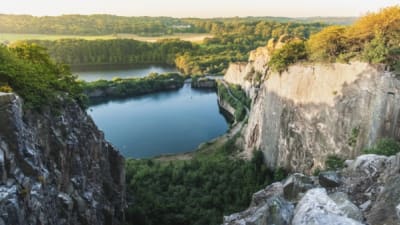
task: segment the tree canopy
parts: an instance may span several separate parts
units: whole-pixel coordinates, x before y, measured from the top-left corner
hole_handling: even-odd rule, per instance
[[[4,46],[0,46],[0,89],[4,90],[9,86],[9,91],[13,90],[17,93],[24,99],[26,107],[37,109],[45,105],[49,106],[59,104],[57,97],[63,95],[68,98],[78,100],[81,104],[81,90],[74,77],[69,71],[69,68],[64,65],[53,62],[42,47],[32,44],[22,44],[12,48],[8,48]],[[68,93],[68,96],[63,94]]]

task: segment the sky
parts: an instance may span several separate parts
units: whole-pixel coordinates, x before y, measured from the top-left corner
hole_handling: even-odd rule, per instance
[[[0,13],[9,14],[27,14],[39,16],[50,15],[73,14],[111,14],[125,16],[161,16],[184,17],[220,17],[243,16],[273,16],[296,17],[325,16],[359,16],[371,11],[376,11],[383,7],[400,4],[400,0],[273,0],[275,1],[267,0],[1,0],[0,7]]]

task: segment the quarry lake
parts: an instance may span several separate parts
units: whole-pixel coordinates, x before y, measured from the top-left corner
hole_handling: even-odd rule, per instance
[[[225,133],[228,129],[228,125],[224,117],[220,114],[217,102],[216,92],[192,89],[190,84],[185,84],[182,88],[176,91],[172,91],[152,94],[123,100],[114,101],[90,107],[88,111],[100,129],[104,131],[106,139],[119,149],[125,157],[142,158],[147,158],[163,154],[180,153],[190,151],[196,149],[198,145]]]
[[[179,71],[174,67],[163,65],[146,65],[140,66],[118,65],[103,65],[105,66],[87,67],[82,66],[73,68],[72,73],[78,75],[79,79],[87,81],[93,81],[102,79],[107,80],[111,80],[115,77],[125,78],[134,77],[142,77],[146,76],[150,73],[154,72],[158,73],[177,72]]]

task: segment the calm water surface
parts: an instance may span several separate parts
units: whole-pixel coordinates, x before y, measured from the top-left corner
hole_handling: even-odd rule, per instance
[[[114,144],[122,153],[125,157],[146,158],[162,154],[186,152],[194,149],[203,142],[207,141],[225,133],[228,128],[227,122],[219,112],[216,94],[213,92],[196,90],[191,88],[189,84],[185,84],[184,87],[177,91],[158,93],[129,99],[121,101],[113,101],[92,107],[88,109],[88,113],[92,116],[99,128],[104,131],[107,140]]]
[[[142,77],[146,76],[150,73],[154,72],[158,73],[177,72],[179,71],[174,67],[167,66],[163,65],[153,65],[135,66],[107,65],[105,66],[96,66],[96,68],[90,67],[84,67],[72,69],[74,74],[78,75],[79,79],[87,81],[93,81],[102,79],[107,80],[111,80],[115,77],[125,78],[132,77]]]

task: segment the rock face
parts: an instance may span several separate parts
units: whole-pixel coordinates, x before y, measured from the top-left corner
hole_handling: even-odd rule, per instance
[[[400,153],[396,156],[388,157],[373,155],[363,155],[354,160],[347,162],[347,168],[337,172],[330,172],[330,178],[333,173],[341,173],[341,176],[337,176],[340,180],[338,187],[333,187],[325,188],[321,186],[320,180],[316,177],[309,177],[299,174],[294,174],[290,176],[284,181],[275,183],[254,194],[250,207],[245,211],[224,217],[224,225],[255,224],[259,225],[282,224],[305,225],[358,225],[362,224],[377,225],[396,225],[400,224],[399,208],[400,208]],[[285,187],[289,184],[296,184],[297,187],[303,187],[308,186],[308,189],[302,188],[297,188],[297,198],[285,195]],[[275,202],[275,208],[271,208],[272,206],[271,202]]]
[[[359,155],[362,149],[371,145],[379,138],[386,137],[400,138],[400,121],[399,117],[400,105],[395,103],[400,102],[400,81],[382,68],[372,66],[366,63],[354,62],[347,64],[319,64],[293,65],[286,71],[280,74],[269,71],[267,64],[269,59],[267,47],[253,52],[247,64],[232,64],[224,78],[228,82],[242,85],[252,100],[252,104],[248,124],[243,134],[245,139],[244,150],[249,158],[254,149],[263,150],[267,165],[271,168],[282,167],[292,171],[303,172],[309,174],[316,169],[323,169],[326,156],[334,154],[344,158],[351,158]]]
[[[42,113],[23,111],[21,98],[14,94],[2,94],[0,96],[0,224],[26,225],[35,224],[52,225],[75,224],[122,224],[124,218],[125,196],[125,186],[124,159],[110,144],[105,141],[102,133],[97,128],[90,117],[74,103],[64,101],[62,108],[58,113],[50,113],[50,110],[46,110]]]

